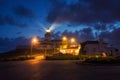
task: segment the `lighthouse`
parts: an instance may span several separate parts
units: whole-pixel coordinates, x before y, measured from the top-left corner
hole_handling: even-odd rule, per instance
[[[45,38],[46,41],[51,41],[51,31],[48,27],[48,29],[46,29]]]

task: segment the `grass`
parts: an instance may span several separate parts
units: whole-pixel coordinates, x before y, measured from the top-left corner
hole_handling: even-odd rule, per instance
[[[20,61],[33,59],[35,58],[31,56],[17,56],[15,57],[8,57],[0,58],[0,61]]]
[[[107,56],[109,57],[104,57],[94,58],[96,57],[92,58],[88,58],[86,59],[81,63],[86,64],[86,63],[93,64],[120,64],[120,57],[119,57]]]
[[[55,54],[52,56],[46,56],[46,60],[79,60],[79,56],[77,56],[69,54]]]
[[[35,58],[31,56],[31,54],[30,50],[12,50],[14,51],[10,51],[5,53],[0,54],[0,61],[19,61],[26,60],[33,59]],[[33,54],[37,54],[41,54],[40,51],[37,51],[33,50]],[[40,53],[38,53],[38,52],[39,52]]]

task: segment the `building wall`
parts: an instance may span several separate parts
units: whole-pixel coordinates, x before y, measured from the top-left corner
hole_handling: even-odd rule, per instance
[[[103,52],[107,52],[106,45],[107,44],[102,44],[101,46],[98,42],[98,44],[86,44],[84,48],[84,50],[85,50],[87,54],[101,54]]]
[[[87,54],[95,54],[99,52],[99,48],[98,44],[89,44],[85,45],[84,51],[85,50]]]

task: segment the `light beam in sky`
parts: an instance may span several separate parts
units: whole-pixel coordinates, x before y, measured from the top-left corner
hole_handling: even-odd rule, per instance
[[[47,28],[42,24],[38,22],[36,23],[43,29],[45,30],[43,31],[50,32],[52,31],[59,26],[58,25],[57,23],[53,23],[50,27]]]
[[[58,27],[56,23],[53,23],[50,27],[46,28],[44,27],[46,32],[50,32],[54,30],[54,29]]]
[[[50,31],[54,30],[57,26],[56,27],[56,23],[54,23],[50,26],[49,30],[50,28]]]
[[[42,24],[38,22],[38,24],[42,29],[46,30],[46,29],[43,24]]]

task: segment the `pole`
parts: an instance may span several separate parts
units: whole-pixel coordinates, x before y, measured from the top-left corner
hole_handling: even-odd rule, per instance
[[[45,49],[45,53],[44,53],[46,57],[46,47]]]
[[[31,57],[32,55],[32,42],[31,44]]]
[[[55,48],[53,48],[52,53],[53,54],[55,54]]]

